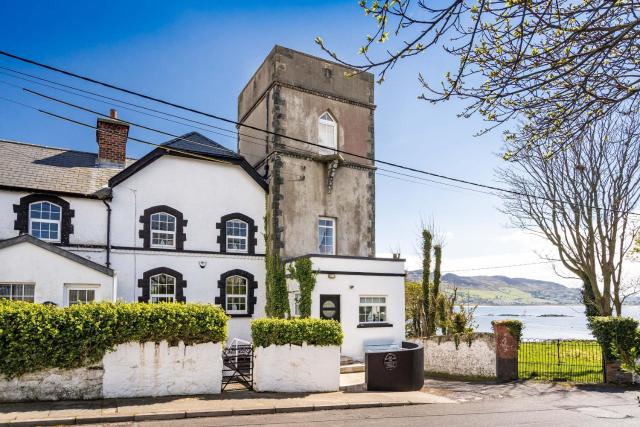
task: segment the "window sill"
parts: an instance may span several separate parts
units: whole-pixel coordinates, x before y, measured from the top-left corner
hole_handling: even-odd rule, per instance
[[[373,323],[359,323],[356,328],[380,328],[393,327],[393,324],[388,323],[384,322],[377,322]]]

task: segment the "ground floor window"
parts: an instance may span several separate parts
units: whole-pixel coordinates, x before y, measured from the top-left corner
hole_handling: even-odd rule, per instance
[[[34,302],[34,296],[35,284],[5,283],[0,283],[0,299],[5,299],[23,301]]]
[[[386,296],[361,296],[359,306],[359,322],[363,323],[387,322],[387,305]]]
[[[296,291],[293,295],[293,315],[298,317],[301,315],[300,311],[300,307],[301,293]]]
[[[83,304],[90,303],[95,301],[95,289],[79,288],[71,288],[67,290],[68,302],[69,306],[77,304]]]
[[[246,278],[235,275],[226,279],[226,312],[229,314],[247,314],[247,295],[248,287]]]
[[[152,276],[150,279],[150,303],[169,302],[175,302],[176,278],[167,274],[162,273]]]

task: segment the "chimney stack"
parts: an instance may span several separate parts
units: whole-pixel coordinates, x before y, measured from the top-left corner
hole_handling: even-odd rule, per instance
[[[98,155],[98,165],[105,167],[124,167],[126,159],[126,146],[129,129],[129,125],[118,120],[117,110],[111,109],[109,118],[97,118],[96,140],[99,148]]]

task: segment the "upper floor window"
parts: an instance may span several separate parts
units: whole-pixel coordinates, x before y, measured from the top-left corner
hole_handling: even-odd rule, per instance
[[[235,275],[226,279],[225,300],[225,311],[229,314],[247,314],[247,295],[248,287],[247,278]]]
[[[335,255],[335,219],[331,218],[326,218],[320,217],[318,223],[318,250],[320,254],[331,255]]]
[[[332,116],[328,112],[324,112],[320,117],[318,121],[318,144],[325,148],[320,149],[320,154],[333,154],[337,148],[337,128],[336,123]]]
[[[62,211],[60,206],[46,201],[40,201],[29,204],[29,234],[39,239],[51,242],[60,242],[61,220],[61,213]]]
[[[35,285],[33,284],[0,283],[0,299],[5,299],[23,301],[34,302],[34,297]]]
[[[220,246],[220,252],[225,253],[245,253],[251,255],[255,254],[257,243],[256,235],[258,228],[255,224],[253,218],[238,212],[227,214],[221,217],[220,222],[216,222],[216,229],[221,230],[217,238],[217,242]]]
[[[176,217],[165,212],[151,214],[150,223],[151,221],[151,247],[170,248],[175,248],[176,221]]]
[[[169,302],[174,302],[176,294],[176,278],[170,275],[163,273],[149,277],[149,289],[150,303]]]
[[[226,250],[229,252],[248,252],[248,224],[244,221],[237,219],[226,221]]]

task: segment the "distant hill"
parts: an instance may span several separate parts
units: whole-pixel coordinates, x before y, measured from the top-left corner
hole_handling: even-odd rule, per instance
[[[543,281],[524,278],[512,278],[504,276],[460,276],[449,273],[442,276],[442,287],[445,292],[451,291],[454,287],[458,288],[459,301],[468,302],[472,304],[489,305],[510,305],[581,304],[581,296],[580,289],[567,287],[555,282]],[[413,281],[421,281],[422,270],[408,271],[407,279]]]

